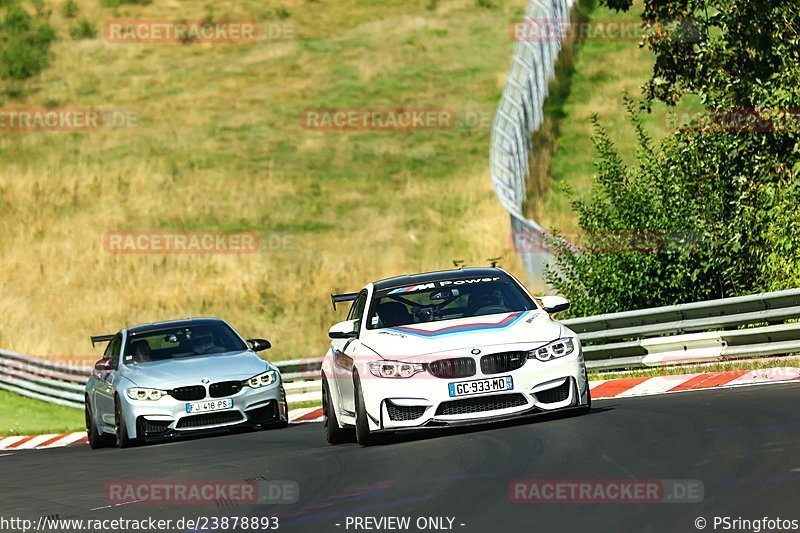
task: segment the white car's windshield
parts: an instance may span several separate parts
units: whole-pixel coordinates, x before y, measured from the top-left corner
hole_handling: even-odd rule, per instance
[[[370,309],[367,325],[367,329],[375,329],[478,316],[536,309],[535,304],[511,279],[501,276],[489,278],[440,280],[435,282],[405,287],[399,287],[377,291]]]
[[[131,335],[128,340],[125,350],[124,362],[129,363],[141,363],[215,354],[244,350],[248,348],[226,324],[218,324],[164,329]]]

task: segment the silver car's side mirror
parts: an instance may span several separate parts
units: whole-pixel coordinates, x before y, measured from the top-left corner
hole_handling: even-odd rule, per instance
[[[331,339],[339,339],[354,338],[358,336],[357,325],[358,320],[350,320],[346,321],[340,322],[331,327],[328,334]]]
[[[566,298],[559,296],[543,296],[539,298],[545,311],[552,314],[567,310],[570,306],[569,302]]]
[[[271,348],[271,344],[268,340],[262,339],[248,339],[247,341],[251,346],[253,351],[256,352],[262,351]]]

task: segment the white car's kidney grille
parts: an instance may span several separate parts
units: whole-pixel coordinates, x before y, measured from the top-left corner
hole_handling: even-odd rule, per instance
[[[170,395],[176,399],[182,401],[191,401],[204,399],[206,395],[206,390],[204,386],[200,385],[188,386],[175,388],[170,391]]]
[[[524,352],[504,352],[500,353],[484,355],[480,361],[481,370],[483,374],[494,374],[507,372],[519,369],[523,366],[527,359],[527,354]]]
[[[523,406],[528,402],[522,394],[514,393],[461,399],[441,403],[437,409],[436,415],[457,415],[497,410]]]
[[[468,377],[475,375],[476,371],[476,364],[473,358],[460,358],[446,359],[434,361],[427,364],[427,370],[436,377],[446,379],[450,379]]]
[[[389,416],[390,419],[394,421],[407,421],[414,420],[422,416],[426,410],[426,406],[400,406],[396,405],[389,400],[386,405]]]

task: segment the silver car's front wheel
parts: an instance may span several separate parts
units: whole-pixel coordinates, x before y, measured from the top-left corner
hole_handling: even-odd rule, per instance
[[[91,405],[87,396],[85,399],[85,420],[88,442],[91,449],[97,449],[112,446],[114,443],[114,439],[112,436],[100,433],[96,425],[92,412]]]
[[[116,398],[115,405],[115,414],[116,436],[116,445],[120,448],[127,448],[133,446],[136,442],[130,438],[122,411],[122,407],[119,398]]]

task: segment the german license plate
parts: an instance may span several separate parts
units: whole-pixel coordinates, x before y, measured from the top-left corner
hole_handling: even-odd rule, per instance
[[[233,408],[233,400],[229,398],[230,399],[224,399],[201,402],[186,403],[185,405],[186,413],[202,413],[206,412],[224,410]]]
[[[492,378],[477,380],[449,383],[449,396],[452,397],[466,396],[492,392],[513,390],[513,380],[511,376]]]

